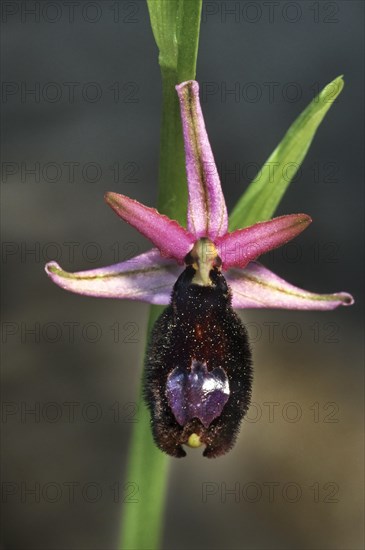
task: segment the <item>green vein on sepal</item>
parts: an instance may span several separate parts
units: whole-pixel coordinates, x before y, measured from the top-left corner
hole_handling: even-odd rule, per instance
[[[98,274],[100,275],[83,274],[68,272],[59,267],[51,266],[48,268],[49,272],[57,275],[65,279],[78,280],[90,281],[91,280],[106,280],[107,278],[111,278],[130,277],[134,275],[145,274],[155,272],[162,270],[161,266],[152,266],[148,268],[138,269],[133,269],[126,271]],[[164,268],[168,268],[168,266],[164,266]]]

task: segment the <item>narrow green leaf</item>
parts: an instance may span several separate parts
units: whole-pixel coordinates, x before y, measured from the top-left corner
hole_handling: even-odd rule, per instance
[[[295,175],[305,157],[319,125],[335,100],[342,91],[344,83],[341,75],[325,87],[294,122],[285,135],[281,142],[271,155],[234,208],[230,216],[229,227],[230,231],[262,221],[270,219],[273,215],[290,182]]]

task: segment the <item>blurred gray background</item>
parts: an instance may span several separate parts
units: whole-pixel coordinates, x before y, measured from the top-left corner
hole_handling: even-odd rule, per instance
[[[2,9],[2,401],[2,511],[1,541],[3,549],[117,549],[122,501],[129,498],[123,481],[131,429],[138,416],[135,403],[141,371],[148,309],[146,304],[88,298],[64,292],[48,280],[42,266],[53,258],[71,272],[111,264],[149,249],[149,243],[119,219],[103,202],[103,192],[110,190],[126,194],[152,206],[156,204],[161,100],[161,86],[155,46],[144,1],[81,1],[73,4],[56,0],[52,2],[3,2]],[[201,457],[200,449],[172,462],[163,548],[170,549],[264,549],[353,550],[363,548],[363,376],[362,372],[363,206],[363,1],[204,2],[197,75],[203,93],[203,112],[230,209],[291,124],[320,88],[337,76],[344,73],[346,87],[321,126],[301,170],[281,204],[278,214],[304,212],[311,215],[314,223],[295,243],[265,257],[263,263],[294,284],[319,292],[348,291],[355,295],[356,305],[331,312],[241,311],[253,341],[255,372],[252,405],[233,452],[212,462]]]

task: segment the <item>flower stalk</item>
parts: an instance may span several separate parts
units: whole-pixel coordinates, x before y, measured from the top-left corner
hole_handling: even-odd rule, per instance
[[[137,487],[138,491],[135,496],[135,502],[125,502],[123,510],[120,545],[121,550],[142,550],[159,548],[162,534],[168,479],[168,468],[170,459],[155,446],[151,433],[150,420],[150,414],[144,402],[141,391],[138,400],[138,422],[134,425],[129,450],[129,461],[124,485],[127,489],[129,484],[133,487]],[[148,336],[162,309],[158,306],[151,306],[147,331]]]
[[[187,191],[184,148],[179,105],[174,87],[181,81],[195,78],[202,4],[202,0],[191,2],[168,0],[161,1],[148,0],[152,27],[160,53],[160,60],[162,83],[162,116],[160,146],[158,208],[161,213],[181,223],[186,223]],[[159,450],[153,442],[150,424],[150,416],[140,391],[139,400],[139,422],[134,426],[129,453],[129,461],[126,480],[139,483],[140,502],[125,505],[123,510],[121,540],[121,550],[159,549],[163,529],[170,458]],[[162,30],[162,38],[172,31],[172,42],[180,41],[173,63],[164,62],[164,54],[172,50],[169,44],[163,47],[158,36],[158,30],[165,23],[168,32]],[[163,309],[158,306],[151,306],[147,332],[148,339],[154,324]],[[170,17],[166,16],[166,10],[180,10],[180,31],[178,27],[178,16],[176,12]]]

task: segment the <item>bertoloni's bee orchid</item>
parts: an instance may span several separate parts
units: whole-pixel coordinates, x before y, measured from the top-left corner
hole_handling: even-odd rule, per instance
[[[256,261],[259,256],[286,243],[301,233],[311,222],[311,217],[302,213],[282,216],[229,232],[227,210],[217,170],[206,131],[199,99],[199,87],[196,81],[186,81],[176,87],[180,103],[185,150],[188,192],[187,228],[157,211],[123,195],[112,192],[106,193],[105,200],[118,215],[152,242],[154,246],[150,251],[129,260],[107,267],[73,273],[65,272],[55,261],[46,264],[46,272],[57,285],[72,292],[93,296],[137,300],[169,306],[156,322],[147,354],[144,395],[151,412],[152,429],[156,443],[164,451],[173,456],[185,456],[182,443],[194,447],[205,444],[204,456],[214,457],[225,453],[233,446],[240,423],[249,406],[252,374],[251,357],[246,330],[232,308],[277,308],[307,310],[327,310],[354,303],[349,293],[319,294],[299,289],[277,276]]]

